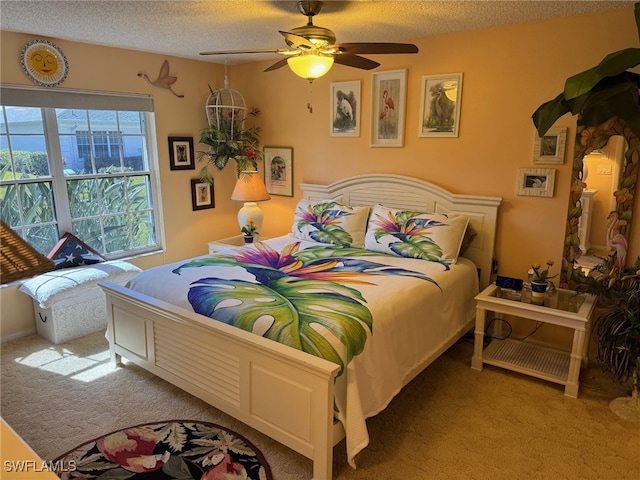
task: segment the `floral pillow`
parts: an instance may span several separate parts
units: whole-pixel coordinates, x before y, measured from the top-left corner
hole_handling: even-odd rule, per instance
[[[341,204],[333,200],[317,201],[303,200],[299,201],[294,213],[294,221],[292,229],[293,235],[297,238],[336,245],[363,248],[366,228],[369,211],[369,207],[353,207]]]
[[[393,209],[377,204],[373,209],[365,237],[365,249],[382,252],[410,258],[416,258],[439,262],[445,264],[454,264],[457,260],[469,219],[465,215],[427,213],[414,211]]]

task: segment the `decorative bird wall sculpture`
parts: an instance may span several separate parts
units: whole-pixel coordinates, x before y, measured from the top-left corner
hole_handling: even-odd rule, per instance
[[[151,81],[149,77],[144,73],[139,73],[136,75],[146,80],[150,85],[161,88],[167,89],[176,96],[182,99],[185,95],[176,93],[171,87],[177,80],[177,76],[169,76],[169,64],[167,60],[165,60],[162,65],[157,79],[155,81]]]

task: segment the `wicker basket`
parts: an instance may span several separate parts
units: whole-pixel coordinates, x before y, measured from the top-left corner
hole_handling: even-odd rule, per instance
[[[5,223],[0,220],[0,283],[5,284],[20,279],[32,276],[50,271],[54,269],[55,265],[53,261],[40,253],[31,246]]]

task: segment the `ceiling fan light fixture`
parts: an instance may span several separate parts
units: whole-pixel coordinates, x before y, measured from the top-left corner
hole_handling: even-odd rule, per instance
[[[333,56],[326,56],[311,54],[303,54],[301,55],[287,58],[287,62],[291,70],[297,75],[310,81],[311,81],[324,75],[330,70],[334,62]]]

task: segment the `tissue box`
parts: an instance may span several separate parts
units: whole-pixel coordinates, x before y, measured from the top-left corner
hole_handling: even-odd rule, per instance
[[[19,289],[33,298],[35,321],[38,334],[57,344],[104,329],[107,325],[106,304],[106,296],[97,283],[107,281],[124,285],[140,271],[138,267],[123,261],[108,261],[91,265],[52,271],[35,277],[27,281]]]

